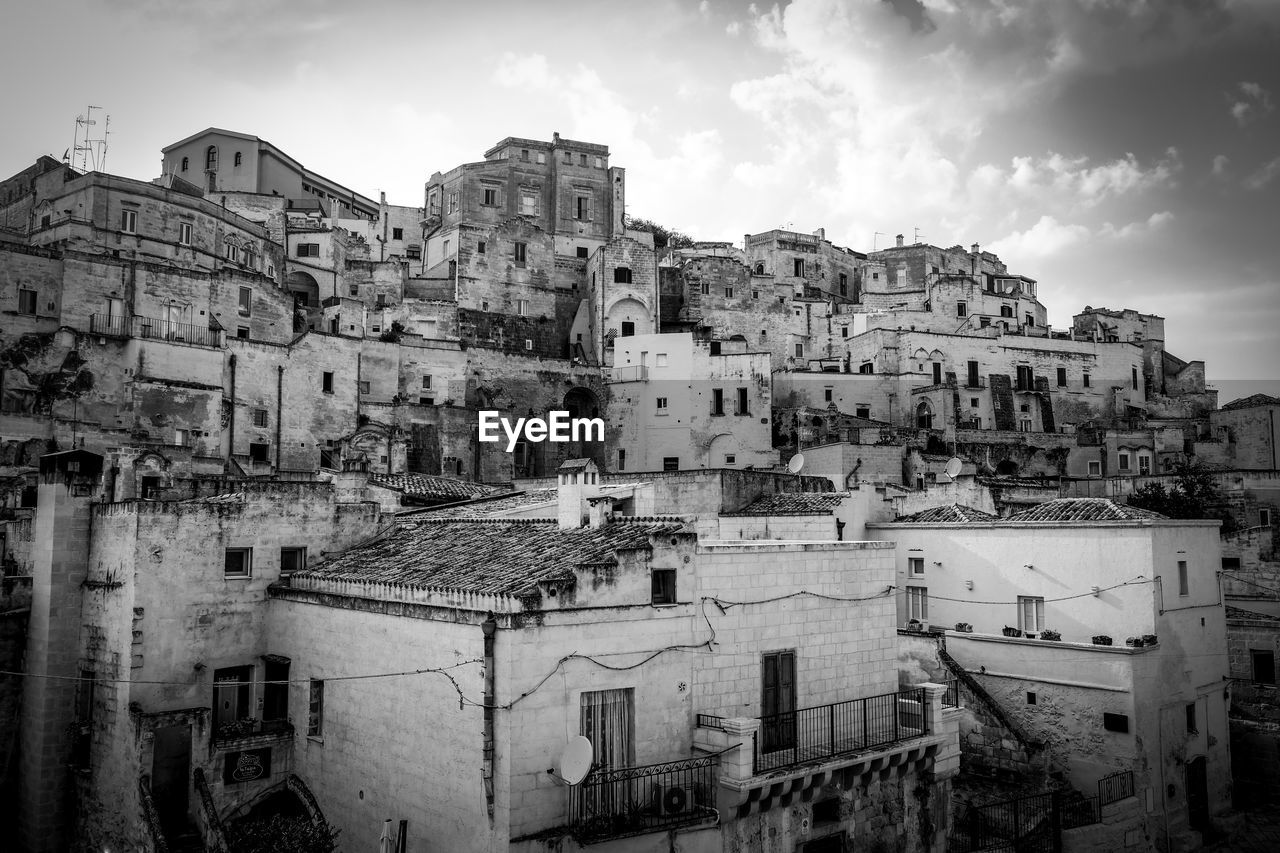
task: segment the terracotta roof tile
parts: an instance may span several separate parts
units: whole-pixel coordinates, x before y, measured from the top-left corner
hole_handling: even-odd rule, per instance
[[[419,588],[519,596],[535,592],[538,581],[570,579],[573,566],[616,563],[617,551],[650,547],[650,536],[684,530],[684,524],[665,522],[613,522],[598,527],[562,530],[556,523],[542,520],[458,520],[431,518],[402,523],[388,536],[355,548],[304,571],[294,573],[292,577],[387,583]]]
[[[1275,405],[1280,406],[1280,398],[1264,394],[1255,394],[1248,397],[1238,399],[1220,407],[1220,411],[1227,411],[1264,406]]]
[[[1012,522],[1066,522],[1089,521],[1119,521],[1165,519],[1165,515],[1102,498],[1062,498],[1039,504],[1010,516],[1008,520]]]
[[[414,497],[435,499],[442,501],[458,501],[495,493],[499,490],[493,487],[454,479],[442,476],[413,473],[401,474],[370,474],[369,482],[374,485],[400,492]]]
[[[848,497],[847,493],[839,492],[818,493],[807,492],[803,493],[781,493],[761,496],[736,512],[722,514],[726,516],[760,516],[829,515]]]
[[[1257,621],[1273,622],[1280,625],[1280,616],[1270,615],[1228,605],[1226,607],[1226,615],[1228,619],[1235,619]]]
[[[932,508],[899,518],[896,522],[917,523],[961,523],[998,521],[1000,517],[959,503]]]
[[[557,501],[557,488],[545,488],[504,494],[492,497],[483,497],[462,503],[443,507],[434,507],[411,511],[412,516],[428,518],[472,518],[496,516],[527,507]]]

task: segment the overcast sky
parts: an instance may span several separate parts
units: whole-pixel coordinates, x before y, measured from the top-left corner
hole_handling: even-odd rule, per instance
[[[1052,324],[1063,328],[1082,306],[1129,307],[1167,317],[1167,349],[1183,359],[1204,359],[1226,402],[1237,394],[1223,379],[1280,379],[1280,4],[1272,0],[800,0],[778,6],[709,0],[448,3],[252,0],[195,3],[143,0],[74,4],[54,0],[5,8],[0,172],[11,175],[45,152],[61,158],[88,103],[112,115],[107,171],[148,180],[159,173],[160,147],[212,125],[262,136],[315,170],[366,194],[417,207],[428,175],[472,160],[505,135],[550,139],[551,133],[610,145],[613,164],[628,168],[628,213],[660,221],[700,239],[741,241],[743,234],[778,227],[825,231],[835,243],[866,251],[889,244],[897,232],[942,246],[979,242],[1020,273],[1039,279]]]

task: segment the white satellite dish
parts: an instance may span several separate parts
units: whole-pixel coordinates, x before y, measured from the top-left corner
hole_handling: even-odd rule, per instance
[[[802,454],[798,453],[792,457],[788,463],[788,470],[793,474],[799,474],[804,467],[805,461]]]
[[[594,752],[592,744],[585,736],[573,736],[569,741],[562,752],[558,764],[558,779],[570,785],[577,785],[583,780],[592,767]]]
[[[946,463],[945,472],[949,478],[953,480],[960,475],[963,468],[963,463],[961,459],[957,457],[953,457]]]

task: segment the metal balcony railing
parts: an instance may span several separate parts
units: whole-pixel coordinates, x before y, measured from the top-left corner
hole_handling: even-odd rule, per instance
[[[643,381],[648,379],[648,368],[644,365],[627,365],[610,368],[606,373],[605,376],[606,381],[612,383],[634,381]]]
[[[1135,795],[1135,785],[1132,771],[1122,771],[1108,775],[1097,782],[1097,799],[1099,806],[1104,806]]]
[[[217,347],[221,346],[221,330],[141,316],[131,318],[134,337],[146,339],[157,339],[200,346]]]
[[[942,705],[945,707],[959,707],[959,683],[958,679],[951,679],[940,682],[945,685],[947,689],[942,698]]]
[[[716,755],[637,767],[595,770],[570,791],[569,823],[579,842],[588,843],[664,830],[716,818],[715,802],[719,760]]]
[[[814,762],[883,747],[904,740],[927,734],[929,727],[927,698],[923,688],[909,690],[841,702],[762,717],[759,733],[755,744],[753,773],[759,774],[771,770]]]
[[[103,336],[127,338],[131,336],[131,317],[123,315],[107,315],[95,314],[90,317],[90,330],[92,334]]]

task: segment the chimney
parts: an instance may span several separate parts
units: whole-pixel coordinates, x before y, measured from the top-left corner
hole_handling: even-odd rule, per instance
[[[896,234],[896,247],[900,248],[904,246],[904,234]]]
[[[980,248],[978,242],[971,245],[971,273],[976,276],[979,270]]]
[[[590,459],[570,459],[563,462],[557,472],[558,486],[558,521],[560,529],[577,529],[583,527],[588,515],[587,500],[600,493],[599,471],[594,461]]]
[[[812,233],[820,240],[825,240],[825,228],[819,228]]]
[[[613,509],[613,498],[609,496],[599,496],[588,499],[588,523],[590,528],[599,528],[607,522]]]

